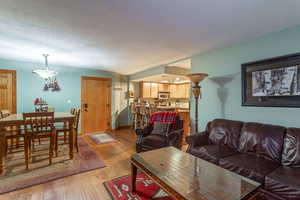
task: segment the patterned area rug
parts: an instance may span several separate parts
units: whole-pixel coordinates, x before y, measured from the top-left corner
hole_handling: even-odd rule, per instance
[[[104,183],[104,185],[107,190],[111,196],[113,200],[148,200],[152,199],[161,200],[173,200],[173,198],[169,197],[167,193],[166,193],[155,183],[145,175],[143,173],[139,172],[137,176],[136,185],[136,192],[134,193],[131,192],[131,176],[125,176],[113,179],[113,180]]]
[[[32,155],[32,161],[29,165],[29,170],[25,170],[25,164],[23,148],[19,148],[18,152],[8,154],[6,161],[6,166],[5,170],[4,175],[0,176],[0,194],[20,189],[39,184],[44,183],[57,179],[76,174],[85,172],[91,170],[105,167],[103,162],[99,158],[97,155],[85,141],[80,137],[78,139],[79,150],[78,154],[75,149],[74,155],[74,159],[72,160],[69,159],[69,151],[68,144],[63,144],[59,145],[58,152],[58,156],[53,158],[52,165],[49,165],[48,156],[49,149],[49,144],[46,140],[40,145],[36,144],[36,149]]]
[[[114,138],[109,134],[102,132],[94,132],[96,133],[91,133],[86,135],[96,144],[101,144],[114,142],[118,142],[119,141]]]

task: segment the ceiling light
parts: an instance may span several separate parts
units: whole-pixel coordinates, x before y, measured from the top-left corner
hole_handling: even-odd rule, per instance
[[[46,54],[43,54],[43,55],[45,59],[45,69],[41,69],[33,70],[33,74],[34,73],[38,75],[42,78],[45,79],[49,79],[57,75],[58,73],[56,71],[52,70],[49,69],[48,65],[48,61],[47,57],[50,55]]]

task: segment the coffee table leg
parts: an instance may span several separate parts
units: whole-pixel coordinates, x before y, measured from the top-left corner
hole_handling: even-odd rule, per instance
[[[131,164],[131,168],[132,172],[131,170],[132,174],[131,173],[132,177],[132,192],[135,192],[136,190],[136,182],[137,172],[137,168],[132,162]]]

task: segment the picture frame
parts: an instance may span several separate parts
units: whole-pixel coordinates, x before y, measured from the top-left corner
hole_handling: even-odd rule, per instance
[[[300,107],[300,53],[296,53],[257,61],[241,64],[242,97],[242,106],[270,107]]]

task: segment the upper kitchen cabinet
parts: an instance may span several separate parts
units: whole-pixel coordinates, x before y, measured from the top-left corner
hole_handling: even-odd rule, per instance
[[[159,84],[157,83],[151,83],[151,98],[158,98],[159,86]]]
[[[149,82],[140,82],[140,97],[145,98],[151,98],[151,83]]]
[[[159,92],[170,92],[170,88],[168,83],[159,83]]]
[[[140,97],[143,98],[158,98],[159,85],[158,83],[146,82],[140,82]]]
[[[169,85],[170,89],[170,98],[179,98],[178,93],[177,89],[178,91],[177,84],[171,84]]]
[[[185,98],[189,99],[190,97],[190,93],[191,83],[185,83]]]
[[[178,84],[169,84],[170,94],[170,98],[177,99],[189,99],[190,97],[190,83],[182,83]]]
[[[164,83],[146,82],[141,82],[140,89],[140,97],[143,98],[158,98],[158,93],[161,92],[170,92],[170,98],[173,99],[189,99],[190,95],[190,83]]]

